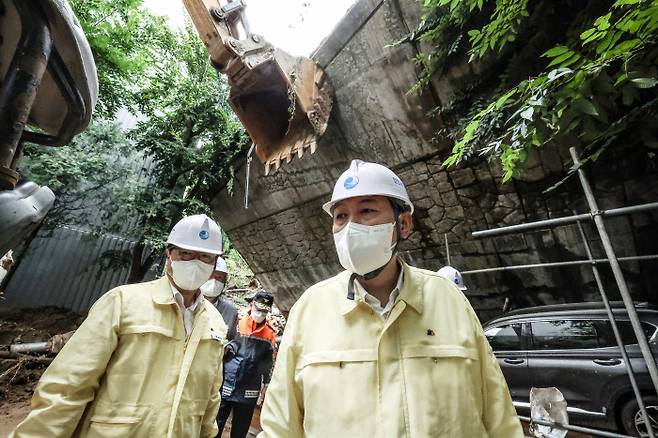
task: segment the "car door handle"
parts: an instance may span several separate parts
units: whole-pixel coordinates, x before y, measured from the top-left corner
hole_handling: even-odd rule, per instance
[[[614,359],[594,359],[593,362],[600,365],[605,366],[612,366],[621,364],[623,362],[619,359],[616,359],[612,358]]]
[[[502,360],[508,364],[521,364],[525,362],[525,360],[523,359],[517,359],[507,358]]]

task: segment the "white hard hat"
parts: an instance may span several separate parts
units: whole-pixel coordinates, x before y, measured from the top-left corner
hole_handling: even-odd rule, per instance
[[[438,275],[442,276],[455,284],[459,289],[463,291],[468,290],[464,283],[462,274],[454,268],[450,266],[445,266],[437,271]]]
[[[222,257],[218,257],[216,261],[215,268],[214,270],[217,271],[221,272],[228,273],[227,263],[226,262]]]
[[[331,215],[331,208],[338,202],[345,199],[361,196],[384,196],[398,200],[408,207],[412,213],[414,209],[403,183],[395,173],[386,167],[377,163],[365,162],[361,160],[353,160],[349,169],[344,172],[338,179],[334,188],[331,200],[323,205],[324,210]]]
[[[167,240],[167,244],[175,245],[180,248],[193,251],[204,252],[218,255],[222,253],[222,237],[220,228],[214,221],[204,214],[183,217],[172,229]]]

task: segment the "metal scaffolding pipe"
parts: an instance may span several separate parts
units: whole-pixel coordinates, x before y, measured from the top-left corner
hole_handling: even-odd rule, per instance
[[[514,225],[492,229],[472,232],[472,236],[476,238],[490,237],[521,232],[570,224],[580,221],[591,220],[594,218],[603,216],[607,217],[611,217],[630,214],[649,210],[658,209],[658,202],[643,204],[606,210],[595,210],[590,213],[580,214],[571,216],[542,220],[534,222]]]
[[[655,390],[658,394],[658,369],[654,358],[648,343],[635,308],[634,303],[627,286],[625,279],[608,234],[601,214],[596,214],[599,210],[595,197],[580,162],[575,147],[569,149],[573,162],[577,169],[578,175],[597,229],[606,254],[610,262],[611,267],[625,307],[627,311],[634,332],[637,338],[639,346],[646,364]]]
[[[629,436],[606,431],[599,430],[585,427],[572,425],[566,425],[559,423],[552,422],[519,415],[518,418],[523,421],[556,428],[575,432],[579,432],[595,436],[610,438],[634,438]]]
[[[561,262],[550,262],[531,264],[506,266],[500,267],[461,271],[461,275],[493,272],[524,269],[558,267],[589,264],[594,266],[598,264],[606,264],[610,263],[609,259],[578,260]],[[619,262],[654,260],[658,259],[658,254],[652,254],[654,255],[631,256],[618,258]]]
[[[626,370],[637,402],[645,425],[650,438],[655,438],[652,425],[644,404],[640,390],[637,384],[631,362],[627,354],[626,349],[617,325],[616,319],[611,307],[597,267],[594,262],[591,266],[594,277],[611,325],[617,345],[620,349],[623,361],[626,365]],[[581,222],[579,221],[577,225],[585,250],[589,260],[593,261],[593,255],[586,236]]]

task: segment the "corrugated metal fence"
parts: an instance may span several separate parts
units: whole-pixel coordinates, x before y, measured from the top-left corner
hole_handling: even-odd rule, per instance
[[[83,313],[104,293],[110,289],[125,282],[129,273],[129,267],[103,269],[100,262],[101,255],[108,250],[128,250],[134,245],[134,241],[122,237],[109,235],[101,236],[92,236],[85,230],[65,225],[50,232],[37,233],[8,283],[5,293],[5,304],[18,307],[37,307],[51,305],[67,308]]]

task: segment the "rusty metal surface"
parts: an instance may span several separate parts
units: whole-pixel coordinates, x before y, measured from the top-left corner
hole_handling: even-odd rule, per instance
[[[52,47],[50,32],[44,18],[35,9],[21,2],[17,2],[16,6],[21,15],[23,26],[21,38],[0,92],[0,189],[13,189],[18,181],[19,175],[15,170],[20,158],[21,152],[20,142],[26,124],[40,84],[46,70]]]
[[[265,173],[278,169],[282,161],[289,162],[296,155],[301,157],[307,149],[314,153],[318,139],[325,132],[331,112],[333,89],[323,69],[307,57],[293,57],[280,49],[276,49],[259,35],[250,33],[248,24],[243,13],[244,5],[242,1],[226,2],[218,0],[183,0],[195,26],[209,53],[212,63],[219,72],[226,74],[231,88],[229,102],[256,146],[256,154],[265,166]]]

